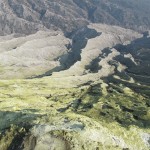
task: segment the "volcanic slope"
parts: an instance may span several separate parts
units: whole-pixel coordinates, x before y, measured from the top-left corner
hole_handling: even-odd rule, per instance
[[[1,70],[0,74],[1,78],[26,78],[34,76],[36,76],[45,72],[48,70],[54,71],[58,71],[64,68],[63,64],[64,63],[60,64],[59,59],[63,60],[65,62],[67,58],[67,55],[69,51],[70,40],[64,37],[63,33],[54,31],[40,31],[35,34],[32,35],[15,38],[11,38],[11,36],[1,37],[5,40],[0,40],[0,66]]]
[[[150,40],[148,32],[143,35],[131,30],[124,29],[119,27],[99,24],[91,24],[87,27],[82,28],[73,34],[71,39],[66,38],[60,31],[40,31],[32,35],[19,37],[14,38],[14,34],[0,38],[1,40],[0,65],[1,63],[0,82],[0,149],[5,150],[27,150],[31,149],[36,150],[40,149],[75,150],[95,150],[99,149],[118,150],[128,149],[133,150],[149,150],[150,146],[150,91],[149,76],[150,72],[149,67],[150,45],[149,47]],[[22,78],[33,78],[31,79],[21,79]],[[50,65],[55,63],[55,67]],[[20,79],[14,79],[16,76]]]
[[[1,71],[0,74],[0,78],[6,79],[7,78],[27,78],[42,77],[46,75],[61,76],[79,76],[86,75],[90,76],[93,72],[98,77],[107,76],[113,73],[115,68],[111,65],[108,64],[115,59],[112,59],[121,53],[119,51],[115,50],[114,46],[118,44],[122,44],[126,45],[137,38],[143,36],[138,33],[131,30],[120,28],[122,27],[103,25],[105,24],[92,24],[87,27],[83,27],[72,35],[71,39],[66,38],[61,31],[40,31],[32,35],[13,38],[13,35],[5,36],[1,37],[0,46],[0,67]],[[95,64],[96,66],[92,65]]]
[[[145,0],[139,1],[141,0],[96,0],[92,1],[90,0],[53,0],[49,1],[45,0],[39,0],[35,2],[34,0],[1,0],[0,5],[0,35],[5,35],[14,33],[29,34],[34,33],[42,29],[60,29],[67,34],[75,30],[87,25],[89,23],[105,23],[111,25],[118,25],[123,27],[130,28],[142,31],[145,30],[150,29],[150,8],[149,10],[150,5],[149,0]]]

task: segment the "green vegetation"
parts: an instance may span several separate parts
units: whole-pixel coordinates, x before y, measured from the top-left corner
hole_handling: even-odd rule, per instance
[[[134,92],[130,87],[125,86],[125,84],[110,83],[106,84],[101,81],[96,83],[86,84],[86,80],[81,86],[81,82],[77,79],[72,80],[70,77],[62,79],[58,78],[50,78],[46,77],[41,79],[23,80],[0,80],[0,128],[1,132],[0,139],[0,149],[4,150],[12,147],[13,146],[17,149],[21,144],[27,142],[27,132],[29,137],[36,133],[45,139],[49,137],[56,139],[61,139],[56,142],[63,143],[69,149],[77,150],[78,149],[88,150],[94,148],[97,150],[106,149],[114,150],[119,149],[117,150],[127,149],[148,150],[147,146],[141,138],[142,133],[150,133],[149,126],[150,128],[150,111],[149,107],[150,99],[148,95]],[[44,130],[41,126],[43,125],[48,126],[49,130]],[[43,130],[44,135],[40,134],[40,130]],[[37,146],[38,147],[42,146],[39,142]],[[51,128],[55,125],[55,129]],[[11,144],[15,143],[15,145]]]

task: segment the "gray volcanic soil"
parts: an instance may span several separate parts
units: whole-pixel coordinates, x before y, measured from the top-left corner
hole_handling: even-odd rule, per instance
[[[83,27],[72,35],[72,39],[69,39],[64,36],[62,32],[58,31],[40,31],[34,34],[28,36],[24,36],[12,39],[13,35],[8,36],[4,36],[0,43],[0,78],[6,79],[10,78],[29,78],[40,77],[53,74],[55,76],[80,76],[93,73],[91,68],[93,67],[94,62],[96,66],[92,69],[98,70],[94,73],[99,77],[104,77],[114,73],[115,67],[109,64],[110,61],[113,61],[116,56],[120,55],[120,52],[114,49],[114,46],[119,45],[117,44],[125,45],[138,38],[142,37],[142,35],[134,31],[115,26],[111,26],[99,24],[92,24],[87,27]],[[110,50],[108,54],[104,50],[108,47]]]
[[[149,0],[96,0],[92,1],[88,0],[53,0],[49,1],[45,0],[40,1],[28,0],[1,0],[0,5],[0,35],[5,35],[13,33],[20,33],[29,34],[34,33],[39,30],[48,28],[49,29],[61,29],[64,33],[69,33],[86,25],[90,22],[95,23],[104,23],[112,25],[117,25],[142,31],[150,28],[150,5]]]

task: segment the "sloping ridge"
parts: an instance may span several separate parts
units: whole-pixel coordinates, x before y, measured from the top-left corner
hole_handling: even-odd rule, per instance
[[[0,43],[0,65],[1,70],[0,75],[1,78],[25,78],[42,77],[48,75],[50,75],[54,72],[59,72],[52,75],[61,77],[66,76],[80,76],[85,75],[90,73],[89,69],[95,59],[99,59],[97,67],[99,68],[97,73],[99,76],[107,76],[115,71],[112,66],[107,63],[112,60],[116,56],[121,53],[116,50],[111,48],[118,44],[125,44],[129,43],[133,40],[142,36],[136,32],[130,30],[115,26],[110,26],[103,24],[92,24],[87,27],[84,27],[72,34],[71,39],[67,38],[59,31],[40,31],[35,34],[16,38],[12,38],[11,36],[6,36]],[[104,56],[105,51],[106,47],[111,49],[110,54]],[[100,69],[101,65],[104,68]]]

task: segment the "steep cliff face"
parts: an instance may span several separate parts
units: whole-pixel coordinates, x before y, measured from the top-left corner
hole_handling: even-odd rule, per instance
[[[82,27],[86,25],[90,22],[97,23],[104,23],[114,25],[119,25],[125,27],[140,30],[150,29],[149,23],[150,25],[150,15],[149,17],[150,12],[149,7],[150,7],[149,0],[137,1],[133,0],[133,1],[129,0],[125,1],[126,0],[93,0],[95,1],[84,0],[56,0],[49,1],[45,0],[41,1],[27,0],[19,1],[21,0],[1,0],[0,5],[0,34],[22,33],[29,34],[35,32],[40,29],[50,28],[53,29],[57,29],[57,28],[61,29],[66,33],[71,32],[76,29]]]

